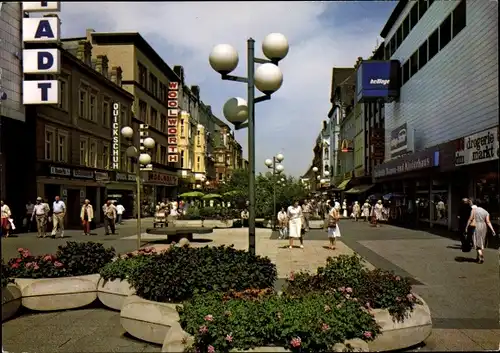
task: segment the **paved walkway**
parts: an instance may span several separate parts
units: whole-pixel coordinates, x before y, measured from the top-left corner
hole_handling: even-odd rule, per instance
[[[474,254],[462,254],[455,241],[425,232],[392,227],[372,228],[362,222],[356,223],[347,220],[341,222],[342,240],[334,252],[323,247],[327,244],[326,233],[319,230],[310,232],[307,236],[304,249],[287,249],[287,241],[276,239],[278,235],[267,229],[257,229],[257,253],[269,257],[277,264],[279,277],[283,280],[291,271],[306,270],[314,271],[317,267],[324,264],[327,257],[356,251],[374,266],[395,271],[400,275],[411,277],[417,293],[425,299],[431,308],[435,328],[431,336],[419,350],[438,350],[442,351],[499,349],[500,333],[498,324],[499,298],[498,253],[494,250],[487,250],[485,264],[481,265],[465,261]],[[91,307],[79,310],[37,314],[27,313],[2,324],[4,349],[11,352],[67,352],[71,351],[88,352],[156,352],[161,350],[158,346],[138,341],[127,336],[119,323],[119,313],[96,307]],[[235,248],[246,249],[248,244],[247,229],[219,229],[212,234],[196,236],[191,246],[234,244]],[[2,240],[2,257],[7,258],[16,254],[17,246],[29,247],[35,253],[54,252],[58,244],[65,241],[46,239],[37,239],[29,235]],[[116,237],[97,235],[93,239],[113,246],[121,252],[135,250],[135,222],[123,225]],[[143,241],[159,247],[164,243],[155,236],[143,235]],[[89,239],[75,233],[71,239],[79,241]],[[144,227],[150,226],[146,220]]]

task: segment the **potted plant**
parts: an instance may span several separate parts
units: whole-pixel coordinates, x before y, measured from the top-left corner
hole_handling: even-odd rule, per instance
[[[100,277],[99,272],[102,267],[114,258],[115,252],[113,248],[106,249],[102,244],[93,242],[67,242],[67,244],[59,246],[55,255],[33,256],[28,249],[18,248],[19,256],[8,261],[9,273],[22,293],[22,305],[32,310],[45,311],[69,309],[81,307],[92,303],[97,297],[97,284]]]

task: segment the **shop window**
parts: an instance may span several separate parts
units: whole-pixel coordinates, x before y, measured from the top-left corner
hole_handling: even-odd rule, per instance
[[[103,126],[108,127],[110,126],[110,105],[109,101],[104,101],[103,103],[102,122]]]
[[[89,161],[89,166],[95,168],[97,167],[97,141],[95,140],[90,140],[88,159]]]
[[[150,113],[150,125],[156,129],[157,129],[157,115],[158,115],[157,111],[153,108],[151,106]]]
[[[152,74],[150,74],[149,77],[149,81],[150,85],[149,90],[151,94],[153,97],[157,97],[158,95],[158,79]]]
[[[418,51],[419,55],[419,70],[421,70],[426,64],[428,60],[428,56],[427,58],[428,52],[428,44],[427,40],[419,47]]]
[[[79,94],[79,100],[78,113],[80,118],[87,119],[87,101],[88,93],[86,89],[80,89]]]
[[[147,120],[147,103],[141,100],[139,100],[139,118],[142,122],[146,122]]]
[[[411,56],[410,61],[410,78],[414,76],[418,71],[418,51],[417,51]]]
[[[428,1],[426,0],[419,0],[418,6],[419,8],[418,14],[420,20],[421,19],[427,10],[428,6]]]
[[[97,113],[97,97],[95,94],[91,94],[90,97],[90,104],[89,119],[92,121],[96,121]]]
[[[410,28],[409,26],[410,31],[414,28],[417,23],[419,19],[419,3],[415,3],[411,9],[410,12]]]
[[[162,132],[166,132],[167,130],[167,119],[165,115],[161,114],[160,119],[160,131]]]
[[[429,61],[438,53],[439,49],[439,28],[438,28],[429,36],[428,43],[428,61]]]
[[[430,215],[430,200],[429,195],[430,187],[428,182],[418,182],[416,186],[416,202],[415,204],[419,220],[421,221],[428,222]]]
[[[384,58],[385,60],[389,60],[391,56],[390,47],[390,41],[389,44],[388,42],[386,46],[385,44],[384,51]]]
[[[53,160],[54,158],[54,149],[55,133],[55,129],[47,126],[45,128],[45,133],[44,154],[44,159],[47,160]]]
[[[439,29],[440,37],[440,41],[439,39],[440,46],[440,50],[441,50],[451,41],[452,35],[452,24],[451,15],[449,15],[442,23],[440,26],[440,31]]]
[[[145,88],[147,87],[147,70],[145,66],[140,63],[138,63],[138,73],[139,77],[138,77],[140,85]]]
[[[58,134],[57,153],[57,158],[59,162],[68,162],[68,149],[69,145],[68,143],[69,137],[68,139],[68,134],[66,131],[58,130],[57,136]]]
[[[105,143],[104,145],[103,143],[102,158],[102,168],[107,170],[108,169],[110,168],[110,148],[109,144]]]
[[[84,137],[80,138],[80,165],[84,165],[85,167],[88,163],[88,138],[82,138]]]
[[[405,62],[402,67],[402,85],[403,85],[407,82],[408,82],[410,76],[409,75],[410,72],[409,67],[409,60]]]
[[[453,38],[465,28],[466,24],[466,1],[462,0],[457,7],[453,10],[452,16],[453,20],[452,23],[452,27],[453,33],[452,31]]]
[[[498,184],[498,180],[499,176],[497,172],[494,172],[484,175],[483,175],[476,179],[475,186],[475,196],[478,204],[490,213],[490,218],[493,224],[499,221],[500,213],[500,194]]]
[[[401,42],[405,40],[408,35],[410,31],[410,17],[408,16],[403,20],[402,29],[402,40]]]

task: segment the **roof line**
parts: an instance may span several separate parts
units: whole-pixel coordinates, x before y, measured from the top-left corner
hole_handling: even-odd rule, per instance
[[[400,0],[392,12],[388,20],[384,26],[380,34],[381,37],[385,39],[389,31],[391,30],[399,16],[408,2],[408,0]]]

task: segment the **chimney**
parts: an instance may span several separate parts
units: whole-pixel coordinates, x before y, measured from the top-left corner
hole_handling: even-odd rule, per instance
[[[92,42],[92,33],[96,32],[95,31],[94,29],[86,29],[86,37],[87,41]]]
[[[198,85],[194,85],[190,87],[192,92],[199,101],[200,95],[200,87]]]
[[[212,112],[211,105],[208,105],[206,106],[209,113],[212,114]]]
[[[108,59],[106,55],[97,55],[96,61],[96,65],[95,70],[100,73],[107,78],[108,76]]]
[[[116,84],[121,87],[122,83],[122,70],[120,66],[113,66],[111,70],[110,77],[111,81],[112,81]]]
[[[77,58],[82,61],[87,65],[91,67],[92,65],[91,59],[92,55],[92,45],[86,40],[80,40],[78,43]]]
[[[181,81],[180,84],[183,84],[184,82],[184,70],[182,66],[178,65],[175,65],[173,69],[174,73],[179,77]]]

